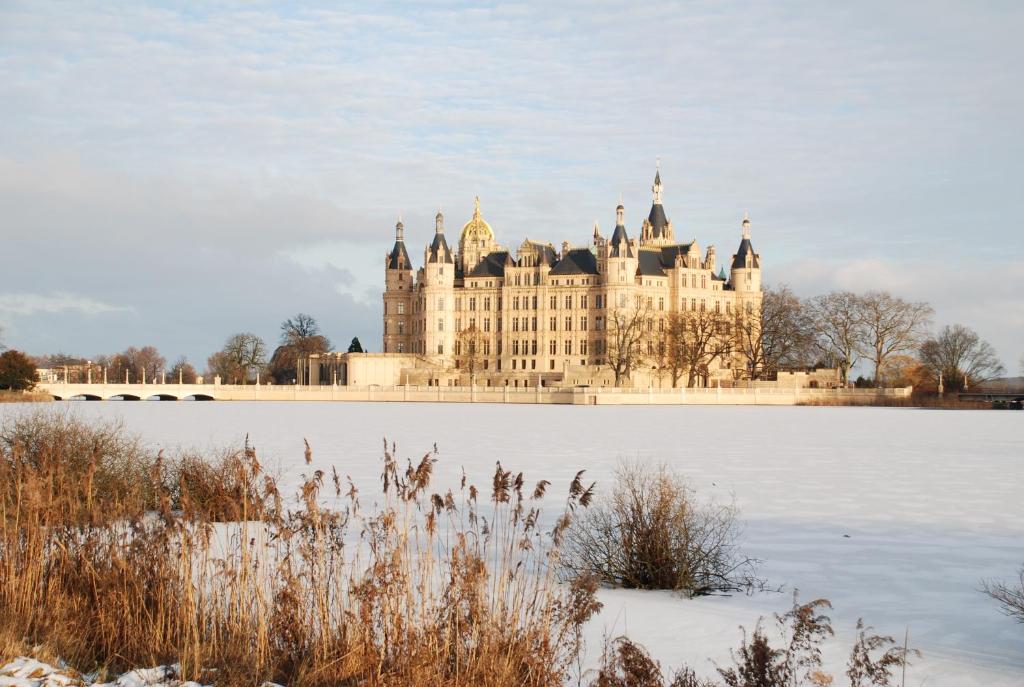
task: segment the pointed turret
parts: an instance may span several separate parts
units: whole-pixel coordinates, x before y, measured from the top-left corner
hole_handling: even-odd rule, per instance
[[[633,257],[633,253],[624,224],[624,207],[621,202],[616,209],[616,226],[609,243],[611,249],[610,253],[611,257]]]
[[[730,283],[732,288],[737,291],[753,292],[760,293],[761,287],[760,258],[754,251],[750,238],[750,221],[745,212],[742,227],[742,238],[738,249],[732,260],[731,267]]]
[[[427,262],[435,263],[439,262],[446,263],[454,263],[453,256],[446,241],[444,233],[444,219],[443,214],[439,211],[435,217],[435,236],[428,250],[428,255]]]
[[[754,252],[750,238],[750,229],[751,223],[745,211],[742,226],[742,238],[737,253],[733,256],[732,269],[751,268],[759,268],[759,256]]]
[[[659,159],[652,191],[653,196],[651,209],[648,217],[643,226],[641,237],[643,243],[654,242],[664,243],[674,240],[671,224],[667,218],[662,203],[663,187],[660,176],[660,159]]]
[[[400,217],[395,227],[396,240],[392,250],[388,256],[387,269],[411,270],[412,266],[404,242],[404,225]]]

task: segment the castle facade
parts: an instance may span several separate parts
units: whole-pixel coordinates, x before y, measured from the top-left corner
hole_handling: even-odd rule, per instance
[[[615,331],[631,313],[640,318],[641,335],[624,345],[636,346],[636,363],[621,383],[661,385],[658,358],[672,313],[708,311],[730,315],[750,314],[760,307],[762,292],[760,257],[751,246],[749,219],[743,218],[741,240],[727,267],[718,267],[714,245],[702,251],[696,240],[679,243],[662,202],[663,188],[659,170],[654,177],[652,208],[634,238],[628,234],[623,204],[617,205],[615,228],[607,239],[595,225],[591,244],[583,247],[526,240],[513,251],[499,244],[476,199],[473,216],[462,228],[455,251],[447,242],[443,214],[437,213],[433,240],[424,248],[422,265],[415,269],[405,245],[402,221],[398,221],[394,246],[385,258],[385,290],[383,296],[383,353],[417,361],[400,383],[508,385],[520,386],[581,384],[608,385],[621,380],[611,369],[612,357],[621,357],[622,342]],[[699,381],[742,377],[740,357],[730,354],[721,356]]]

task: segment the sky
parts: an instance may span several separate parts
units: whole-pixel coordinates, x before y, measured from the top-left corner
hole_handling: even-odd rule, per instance
[[[1024,4],[1017,2],[551,2],[471,5],[458,2],[287,4],[224,2],[168,4],[0,1],[0,325],[4,344],[36,354],[62,352],[86,356],[155,344],[169,360],[183,354],[200,366],[233,332],[252,331],[275,343],[282,320],[301,311],[314,315],[338,348],[357,335],[369,350],[380,350],[383,261],[401,215],[411,256],[418,265],[440,207],[453,244],[477,197],[501,244],[515,247],[525,238],[586,245],[596,220],[608,232],[621,194],[632,236],[649,212],[655,162],[660,157],[665,207],[678,239],[716,245],[720,261],[735,251],[745,210],[768,285],[786,284],[805,297],[837,289],[882,289],[935,306],[935,326],[962,322],[993,344],[1012,374],[1024,350],[1024,241],[1017,223],[1024,214],[1024,41]]]

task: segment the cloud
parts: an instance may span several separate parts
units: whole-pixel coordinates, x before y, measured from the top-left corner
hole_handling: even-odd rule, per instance
[[[103,329],[78,310],[34,314],[32,327],[8,334],[38,353],[54,347],[98,351],[146,341],[202,359],[235,329],[256,329],[273,339],[280,320],[300,310],[315,311],[335,336],[379,342],[381,257],[392,243],[395,216],[403,214],[412,256],[430,238],[436,206],[445,207],[451,243],[478,195],[501,243],[516,246],[522,238],[585,242],[596,218],[607,228],[622,191],[632,234],[647,213],[653,159],[661,155],[667,210],[679,235],[730,250],[744,209],[751,210],[757,244],[772,278],[812,288],[879,283],[933,302],[941,318],[956,316],[987,330],[1010,357],[1019,303],[995,276],[1015,269],[1024,244],[1011,222],[1024,214],[1024,132],[1016,121],[1024,103],[1017,65],[1024,61],[1024,44],[1017,40],[1024,7],[945,3],[933,13],[877,1],[852,5],[719,3],[528,3],[475,8],[452,3],[281,7],[211,2],[187,10],[123,2],[97,8],[42,1],[0,6],[0,100],[5,106],[0,138],[0,241],[34,260],[3,264],[0,290],[72,293],[133,310],[107,314]]]
[[[133,308],[103,302],[84,296],[63,292],[55,292],[50,294],[16,293],[0,293],[0,315],[25,317],[43,313],[53,314],[71,311],[89,317],[118,312],[133,312]]]

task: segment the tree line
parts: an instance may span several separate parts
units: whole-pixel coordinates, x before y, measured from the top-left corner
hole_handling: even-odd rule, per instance
[[[761,380],[775,378],[779,371],[820,367],[837,368],[842,384],[851,383],[851,371],[863,360],[874,376],[857,382],[873,386],[937,385],[941,378],[946,389],[957,390],[1005,374],[994,348],[970,328],[956,323],[932,330],[933,309],[928,303],[905,300],[888,292],[875,290],[860,294],[849,291],[838,291],[803,299],[784,285],[764,289],[760,308],[721,309],[718,305],[662,314],[653,310],[651,299],[637,296],[631,307],[614,309],[607,317],[604,364],[611,370],[618,386],[635,371],[645,366],[677,387],[685,377],[688,387],[707,382],[712,368],[742,360],[741,365],[732,367],[734,379]]]
[[[17,388],[31,388],[36,369],[57,369],[59,375],[67,367],[71,383],[100,382],[157,383],[196,383],[201,373],[186,357],[182,356],[169,363],[156,347],[147,345],[140,347],[131,346],[121,352],[99,355],[90,360],[77,356],[60,353],[29,357],[18,351],[7,351],[3,355],[11,359],[0,365],[0,388],[15,388],[13,379],[17,377]],[[264,339],[251,332],[236,333],[228,337],[222,347],[208,357],[203,377],[208,383],[218,376],[224,384],[250,384],[258,381],[288,384],[296,381],[296,364],[298,357],[315,353],[328,353],[331,349],[331,341],[322,333],[316,318],[304,313],[300,313],[281,322],[279,343],[272,353]],[[355,337],[348,348],[349,352],[363,352],[359,339]],[[7,368],[11,368],[8,381],[4,375]]]

